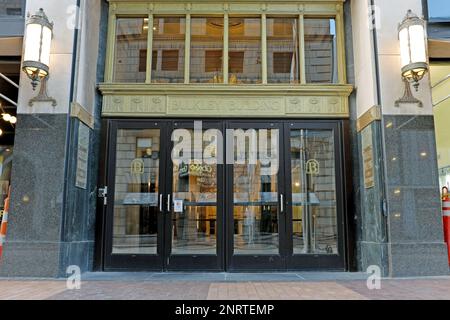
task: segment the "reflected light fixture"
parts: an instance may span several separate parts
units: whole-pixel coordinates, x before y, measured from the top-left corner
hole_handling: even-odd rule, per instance
[[[7,113],[3,113],[5,114],[2,114],[2,119],[5,121],[9,122],[11,119],[11,115]]]
[[[41,85],[39,94],[34,98],[30,100],[29,105],[32,106],[35,101],[52,102],[52,106],[56,106],[56,100],[47,95],[47,80],[49,76],[49,71],[50,55],[53,32],[53,23],[51,23],[44,12],[44,11],[41,7],[34,15],[28,16],[25,33],[25,42],[24,55],[22,69],[31,81],[31,84],[34,91],[40,82]]]
[[[3,120],[12,124],[16,124],[17,122],[17,117],[11,115],[7,113],[3,113],[2,116],[2,118]]]
[[[399,26],[398,30],[399,36],[401,60],[401,70],[402,76],[405,86],[405,92],[403,97],[396,101],[395,105],[399,107],[400,103],[416,103],[421,107],[423,106],[422,102],[414,97],[411,91],[410,84],[412,83],[417,92],[418,91],[419,83],[423,78],[429,69],[427,54],[427,39],[425,25],[425,21],[419,17],[410,10],[408,10],[407,14]]]

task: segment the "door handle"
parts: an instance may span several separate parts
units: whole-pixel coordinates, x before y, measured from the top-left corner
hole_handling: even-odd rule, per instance
[[[98,189],[98,196],[99,198],[103,198],[103,203],[105,207],[107,204],[108,188],[106,185],[105,187],[101,188]]]
[[[164,195],[160,194],[159,201],[159,209],[161,213],[163,210],[163,196]]]
[[[169,214],[171,210],[171,196],[169,193],[167,201],[167,210]]]
[[[283,213],[284,213],[284,195],[282,194],[280,194],[280,212]]]

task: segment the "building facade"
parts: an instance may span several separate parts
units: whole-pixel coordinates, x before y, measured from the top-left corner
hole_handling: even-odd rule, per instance
[[[398,0],[394,11],[386,0],[245,0],[241,1],[191,0],[93,1],[81,0],[27,0],[25,12],[34,12],[42,7],[54,24],[48,92],[57,102],[27,102],[35,95],[25,74],[21,74],[11,182],[11,203],[8,232],[0,276],[64,276],[68,266],[77,265],[84,271],[275,271],[308,270],[362,271],[377,265],[384,276],[448,275],[447,249],[443,236],[432,93],[429,76],[424,79],[416,95],[424,105],[395,103],[403,93],[397,28],[409,9],[422,16],[426,7],[421,0]]]

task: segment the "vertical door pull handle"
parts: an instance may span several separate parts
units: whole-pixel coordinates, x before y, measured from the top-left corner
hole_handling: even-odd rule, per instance
[[[163,210],[163,196],[164,195],[160,194],[159,201],[159,209],[161,213]]]
[[[284,195],[282,194],[280,194],[280,209],[281,213],[284,213]]]
[[[169,214],[171,210],[171,196],[169,193],[167,201],[167,210]]]

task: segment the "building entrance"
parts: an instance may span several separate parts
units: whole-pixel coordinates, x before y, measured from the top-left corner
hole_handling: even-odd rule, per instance
[[[340,121],[267,121],[209,120],[205,121],[183,120],[109,120],[107,178],[108,193],[105,212],[104,255],[104,270],[127,269],[165,271],[209,271],[329,269],[345,270],[344,233],[344,192],[342,163],[341,126]]]

